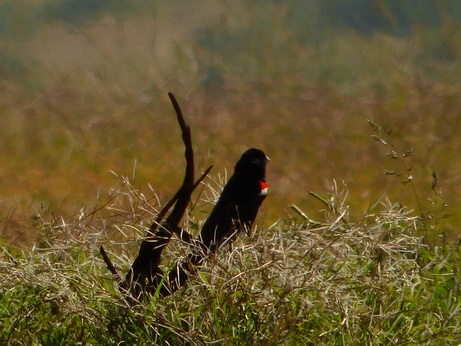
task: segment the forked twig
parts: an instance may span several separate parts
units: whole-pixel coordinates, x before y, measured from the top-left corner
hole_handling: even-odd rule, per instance
[[[207,169],[195,183],[194,180],[194,158],[190,128],[185,121],[180,106],[172,93],[168,93],[169,97],[175,110],[182,134],[182,138],[185,146],[185,154],[186,164],[184,180],[181,186],[176,193],[161,210],[147,232],[146,238],[142,241],[139,252],[130,269],[123,280],[120,277],[108,256],[102,246],[100,249],[101,254],[108,268],[117,279],[121,291],[129,297],[137,301],[141,298],[144,292],[152,293],[156,291],[159,286],[162,282],[163,272],[159,267],[162,251],[169,242],[173,233],[176,233],[180,238],[190,242],[190,236],[187,232],[183,232],[179,226],[182,219],[190,202],[191,195],[194,190],[202,181],[213,167],[211,166]],[[174,205],[174,207],[167,219],[162,223],[162,221],[167,213]],[[161,288],[161,294],[165,295],[169,287]]]

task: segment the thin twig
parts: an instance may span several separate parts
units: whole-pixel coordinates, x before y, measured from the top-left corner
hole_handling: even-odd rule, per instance
[[[121,281],[121,278],[112,262],[108,256],[103,246],[101,244],[100,251],[100,252],[106,265],[108,269],[114,276],[116,281],[119,282]]]

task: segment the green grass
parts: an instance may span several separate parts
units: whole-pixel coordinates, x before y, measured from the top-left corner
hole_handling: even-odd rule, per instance
[[[461,253],[458,247],[439,246],[429,247],[420,235],[421,219],[417,214],[385,199],[358,219],[351,219],[346,190],[335,187],[322,197],[330,204],[325,210],[324,219],[309,227],[303,217],[285,218],[268,227],[258,226],[250,237],[241,237],[232,248],[225,248],[203,268],[189,285],[172,296],[131,308],[122,299],[98,252],[98,245],[104,243],[120,271],[126,272],[136,253],[136,247],[158,205],[138,194],[125,179],[123,184],[110,196],[101,197],[105,202],[69,220],[56,218],[46,210],[36,217],[38,227],[41,231],[41,242],[32,250],[19,250],[4,243],[0,262],[0,308],[1,324],[0,343],[5,344],[112,344],[122,342],[129,344],[167,343],[172,344],[203,344],[213,342],[228,344],[454,344],[461,342],[461,320],[460,277]],[[174,240],[165,255],[164,267],[171,266],[186,250],[186,246]],[[190,232],[197,232],[193,209],[186,224]]]

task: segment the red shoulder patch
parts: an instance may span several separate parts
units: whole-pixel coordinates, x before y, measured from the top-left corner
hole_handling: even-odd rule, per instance
[[[260,181],[260,186],[261,190],[260,195],[267,195],[268,191],[268,186],[266,182],[264,181]]]

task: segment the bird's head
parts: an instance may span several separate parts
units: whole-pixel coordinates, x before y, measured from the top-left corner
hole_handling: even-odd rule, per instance
[[[243,174],[249,177],[260,180],[265,180],[265,172],[266,164],[269,159],[263,151],[255,148],[251,148],[244,152],[242,156],[236,164],[235,167],[235,174]]]

